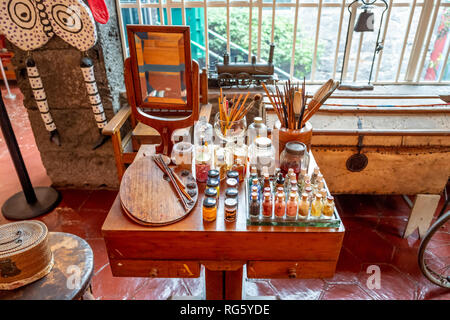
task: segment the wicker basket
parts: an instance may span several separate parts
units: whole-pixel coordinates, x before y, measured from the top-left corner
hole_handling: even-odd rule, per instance
[[[53,256],[48,243],[48,229],[44,223],[37,221],[22,221],[7,224],[0,226],[0,290],[12,290],[38,280],[48,274],[51,270],[53,266]]]

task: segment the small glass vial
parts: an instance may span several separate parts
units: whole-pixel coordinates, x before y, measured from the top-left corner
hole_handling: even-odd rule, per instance
[[[278,190],[279,187],[283,187],[284,189],[284,184],[285,180],[282,173],[281,172],[279,173],[278,174],[277,178],[275,182],[275,186]]]
[[[236,179],[238,183],[242,180],[239,180],[239,173],[237,171],[231,170],[227,172],[227,178],[231,178]]]
[[[332,196],[328,196],[323,206],[322,212],[325,217],[330,218],[333,216],[334,212],[335,205],[334,202],[334,197]]]
[[[227,153],[225,149],[220,147],[216,149],[215,154],[215,161],[214,165],[217,170],[219,171],[220,175],[220,180],[222,180],[226,178],[226,174],[228,170],[228,167],[226,157]]]
[[[298,213],[300,218],[307,218],[308,216],[310,205],[310,203],[308,199],[308,195],[305,193],[303,193],[301,199],[299,203],[299,208]]]
[[[265,192],[264,195],[264,199],[262,205],[263,209],[262,212],[263,218],[265,218],[267,219],[272,217],[273,205],[272,196],[270,192]]]
[[[225,214],[225,221],[229,222],[233,222],[236,220],[237,208],[237,200],[232,198],[228,198],[224,200]]]
[[[314,170],[311,176],[311,184],[313,184],[314,185],[318,176],[318,175],[320,172],[319,167],[316,166],[314,169]]]
[[[220,183],[219,179],[213,178],[209,178],[207,182],[207,188],[215,188],[217,191],[217,197],[219,197],[220,191]]]
[[[298,209],[297,196],[296,194],[291,192],[289,196],[289,198],[286,204],[286,218],[292,220],[293,220],[296,218]]]
[[[244,142],[244,138],[240,138],[236,143],[236,144],[233,148],[233,163],[237,163],[238,158],[244,167],[244,172],[246,172],[246,168],[248,152],[248,147]]]
[[[261,186],[258,179],[256,178],[255,177],[252,181],[251,189],[253,193],[253,188],[256,187],[257,187],[257,191],[258,195],[258,197],[261,192]],[[259,200],[259,197],[258,198]]]
[[[264,193],[272,193],[272,191],[271,187],[264,187],[263,192]]]
[[[285,196],[284,188],[282,187],[278,187],[276,190],[276,195],[281,194],[284,196]]]
[[[237,158],[231,169],[234,171],[238,172],[238,180],[240,181],[244,181],[245,177],[245,166],[240,158]]]
[[[262,118],[260,117],[255,117],[253,120],[254,122],[248,126],[248,144],[250,145],[254,142],[256,138],[261,137],[267,137],[267,127],[264,123]]]
[[[216,207],[217,202],[215,198],[206,197],[203,201],[203,206],[202,210],[203,220],[207,222],[211,222],[215,220],[217,215],[217,205]]]
[[[276,195],[276,199],[275,203],[274,208],[275,217],[281,219],[284,217],[286,209],[286,205],[284,191],[283,193],[279,193]]]
[[[218,195],[217,193],[217,189],[215,188],[209,188],[205,189],[205,197],[209,197],[212,198],[217,199]]]
[[[260,203],[258,199],[258,194],[253,192],[251,195],[250,208],[249,213],[251,218],[258,218],[260,214]]]
[[[267,188],[271,189],[271,186],[270,177],[268,173],[266,173],[264,174],[264,178],[263,187],[264,189]]]
[[[322,213],[322,208],[323,206],[322,201],[322,197],[320,194],[316,194],[315,197],[314,201],[311,204],[311,216],[316,217],[320,217]]]
[[[238,181],[236,179],[232,178],[227,178],[226,183],[227,188],[237,188],[238,186]]]
[[[290,186],[291,175],[294,173],[294,169],[293,168],[289,168],[287,174],[286,172],[285,181],[285,188],[289,188]]]
[[[195,152],[195,166],[196,180],[201,183],[206,182],[208,178],[208,173],[211,168],[211,152],[207,142],[204,137],[200,137],[199,143],[196,147]]]
[[[304,193],[306,193],[308,197],[308,200],[311,204],[311,200],[312,202],[313,200],[314,195],[311,187],[305,187]]]
[[[327,190],[324,188],[323,188],[318,192],[321,194],[323,202],[325,203],[325,201],[327,197]]]
[[[299,201],[299,194],[297,186],[295,186],[291,188],[290,192],[295,194],[296,196],[297,201]]]

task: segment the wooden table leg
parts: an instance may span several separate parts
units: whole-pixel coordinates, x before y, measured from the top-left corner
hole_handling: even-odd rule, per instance
[[[206,298],[208,300],[224,300],[224,284],[225,276],[224,271],[213,271],[205,268],[205,276]]]
[[[243,281],[242,282],[243,272],[243,266],[239,269],[234,271],[225,271],[225,299],[228,300],[241,300],[242,298],[242,291],[243,291],[242,287]]]
[[[243,266],[237,270],[228,271],[212,271],[205,267],[205,276],[206,298],[208,300],[242,300],[242,286]]]

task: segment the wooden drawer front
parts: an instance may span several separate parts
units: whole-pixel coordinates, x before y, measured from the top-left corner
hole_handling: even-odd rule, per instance
[[[110,259],[110,263],[113,276],[122,277],[144,277],[167,278],[195,278],[200,276],[200,263],[193,261],[177,261],[155,260],[132,260]]]
[[[247,274],[248,278],[268,278],[266,279],[275,278],[328,278],[333,276],[335,271],[337,261],[249,261],[247,265]]]

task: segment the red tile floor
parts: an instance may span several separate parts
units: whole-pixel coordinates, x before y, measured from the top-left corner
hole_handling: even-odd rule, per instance
[[[265,295],[278,296],[282,299],[450,299],[450,293],[432,284],[422,276],[417,263],[417,252],[420,241],[416,233],[407,239],[402,239],[401,235],[407,223],[409,208],[400,196],[344,195],[339,195],[337,199],[337,205],[346,229],[346,233],[335,276],[329,279],[287,280],[244,280],[248,297]],[[54,211],[39,218],[49,227],[50,231],[59,231],[73,233],[87,240],[94,250],[95,260],[95,269],[92,282],[94,294],[98,299],[166,299],[173,295],[202,295],[202,279],[170,279],[116,278],[112,277],[104,242],[100,229],[117,192],[110,190],[82,190],[62,189],[62,202]],[[5,100],[10,117],[32,181],[36,185],[50,185],[50,181],[42,164],[27,116],[22,104],[22,96],[19,90],[14,88],[17,97],[16,101]],[[20,188],[4,139],[0,134],[0,205]],[[381,289],[369,289],[366,284],[369,276],[366,269],[373,264],[381,269]],[[1,215],[0,224],[8,222]]]

